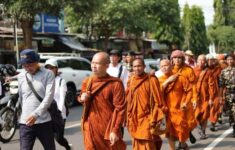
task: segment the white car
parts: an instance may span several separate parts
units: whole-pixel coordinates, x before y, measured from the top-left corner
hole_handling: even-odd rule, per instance
[[[144,59],[145,65],[146,65],[145,72],[149,73],[151,70],[155,70],[155,71],[159,70],[160,66],[160,58],[156,59]]]
[[[67,97],[66,100],[68,101],[68,105],[71,106],[75,104],[76,102],[76,96],[80,91],[82,83],[83,80],[87,77],[91,75],[90,61],[88,59],[80,57],[77,57],[66,56],[62,57],[53,57],[49,58],[49,59],[57,62],[59,70],[58,71],[63,79],[65,79],[67,85],[68,91],[67,96],[68,96],[69,94],[69,98]]]

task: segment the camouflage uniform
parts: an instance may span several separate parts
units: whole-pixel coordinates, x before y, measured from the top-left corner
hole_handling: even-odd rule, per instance
[[[235,123],[235,67],[228,67],[223,70],[222,70],[220,78],[220,86],[224,88],[225,86],[225,106],[227,110],[229,115],[229,119],[230,125]]]

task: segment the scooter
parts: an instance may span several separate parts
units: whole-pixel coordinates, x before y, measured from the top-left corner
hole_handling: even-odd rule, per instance
[[[20,103],[18,100],[18,81],[16,80],[12,80],[14,81],[10,81],[9,86],[9,91],[6,92],[4,97],[0,100],[0,105],[1,109],[0,114],[0,141],[2,141],[4,143],[9,142],[13,137],[15,133],[17,126],[18,122],[17,122],[21,111],[20,110]]]

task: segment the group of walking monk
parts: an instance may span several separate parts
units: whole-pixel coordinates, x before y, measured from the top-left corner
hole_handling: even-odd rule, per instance
[[[163,59],[160,63],[160,72],[157,77],[153,72],[149,74],[145,72],[145,64],[143,58],[135,58],[131,63],[132,71],[129,75],[125,89],[124,84],[118,77],[110,76],[107,72],[110,62],[109,54],[104,52],[100,52],[94,55],[91,64],[93,75],[83,81],[81,93],[77,100],[84,105],[82,120],[82,130],[84,137],[84,145],[86,150],[122,150],[126,149],[126,145],[123,139],[123,132],[121,132],[121,127],[126,127],[132,139],[132,146],[133,150],[160,150],[162,145],[161,135],[150,132],[161,124],[166,120],[166,130],[164,135],[168,140],[170,150],[180,149],[185,150],[190,149],[185,141],[189,140],[193,143],[197,142],[195,138],[192,134],[192,130],[198,128],[201,140],[207,139],[206,128],[209,122],[211,122],[211,131],[217,131],[216,124],[217,122],[221,123],[221,119],[223,110],[229,115],[230,121],[230,125],[233,125],[234,130],[233,135],[235,138],[235,127],[234,123],[235,115],[235,101],[234,97],[235,85],[235,72],[234,65],[235,59],[233,54],[226,57],[227,62],[226,67],[221,65],[214,55],[199,55],[197,59],[197,64],[193,67],[185,63],[185,53],[180,50],[176,50],[171,53],[170,59]],[[174,142],[179,141],[178,147]]]

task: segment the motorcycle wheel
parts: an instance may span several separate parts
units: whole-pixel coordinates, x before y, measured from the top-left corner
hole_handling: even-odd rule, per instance
[[[6,143],[10,141],[13,137],[15,133],[16,129],[16,124],[17,124],[16,122],[14,110],[8,107],[6,107],[1,111],[0,116],[0,120],[1,118],[3,122],[2,127],[2,129],[0,133],[0,141],[3,141],[1,142]]]

